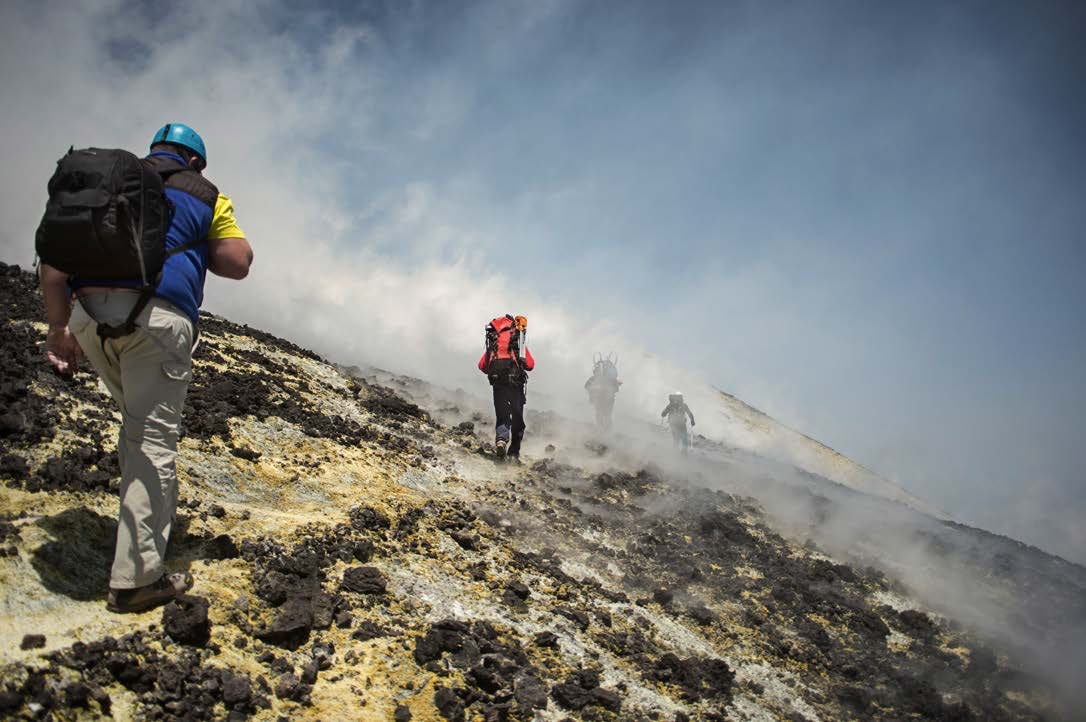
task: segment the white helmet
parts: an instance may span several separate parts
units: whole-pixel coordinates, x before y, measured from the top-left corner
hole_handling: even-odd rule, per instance
[[[683,395],[681,391],[675,390],[672,395],[682,397]]]

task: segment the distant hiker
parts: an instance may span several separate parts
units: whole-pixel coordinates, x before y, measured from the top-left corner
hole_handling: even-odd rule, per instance
[[[661,414],[661,418],[666,417],[671,431],[674,447],[682,449],[684,454],[688,451],[690,444],[689,434],[686,424],[686,419],[689,415],[691,427],[696,425],[693,414],[685,402],[681,392],[677,391],[669,395],[669,402]]]
[[[527,319],[522,316],[505,315],[490,322],[485,329],[485,350],[478,363],[479,370],[486,373],[493,388],[493,395],[496,417],[496,435],[495,446],[497,455],[500,459],[507,456],[514,461],[519,461],[521,444],[525,428],[523,413],[526,397],[527,372],[534,370],[534,360],[527,346]]]
[[[195,339],[206,272],[238,280],[247,276],[253,256],[249,242],[235,221],[232,201],[201,175],[208,159],[202,138],[186,125],[171,122],[155,133],[146,159],[118,150],[91,149],[71,151],[60,160],[48,186],[50,198],[36,236],[40,278],[49,326],[46,345],[47,359],[61,375],[75,372],[80,355],[85,355],[122,411],[117,455],[121,471],[120,516],[106,608],[117,613],[142,611],[169,601],[190,589],[194,581],[188,573],[165,573],[164,558],[177,504],[176,451],[184,401],[192,373],[191,354]]]
[[[616,395],[622,382],[618,380],[617,359],[612,353],[605,358],[600,353],[595,356],[592,376],[584,383],[584,388],[588,391],[589,399],[595,410],[596,426],[604,432],[611,428],[613,409]]]

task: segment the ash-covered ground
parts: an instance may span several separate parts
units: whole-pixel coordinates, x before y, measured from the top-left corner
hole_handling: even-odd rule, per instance
[[[0,717],[22,719],[698,720],[1040,720],[1074,716],[1058,686],[1014,645],[1002,646],[972,619],[962,620],[915,591],[915,580],[894,570],[909,560],[857,531],[855,550],[828,531],[848,492],[817,480],[781,481],[768,469],[757,484],[734,466],[704,463],[689,474],[556,431],[567,423],[551,415],[533,413],[525,466],[496,465],[489,452],[490,422],[483,404],[463,393],[440,395],[419,382],[376,372],[346,371],[291,343],[212,316],[204,316],[180,452],[181,500],[169,563],[194,574],[197,585],[183,601],[142,615],[116,616],[104,611],[117,505],[116,412],[88,369],[68,380],[52,374],[43,360],[44,316],[33,276],[0,264],[0,556]],[[1049,558],[1044,569],[1018,568],[1028,556],[1000,557],[1000,545],[982,533],[933,522],[918,529],[958,567],[990,580],[991,594],[1017,596],[1029,584],[1029,606],[998,598],[992,609],[1049,610],[1029,623],[1047,635],[1081,615],[1081,569]],[[898,510],[890,525],[905,525],[913,512]],[[973,558],[963,553],[962,537],[976,540]]]

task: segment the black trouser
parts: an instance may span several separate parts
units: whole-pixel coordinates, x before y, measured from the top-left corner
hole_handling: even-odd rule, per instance
[[[508,453],[515,456],[519,454],[522,439],[526,427],[523,418],[523,411],[526,399],[524,384],[497,383],[493,387],[493,394],[496,417],[496,441],[506,441],[508,445]]]

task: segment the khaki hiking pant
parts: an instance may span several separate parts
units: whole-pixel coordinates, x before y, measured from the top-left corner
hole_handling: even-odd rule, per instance
[[[115,589],[132,589],[155,582],[164,572],[164,558],[177,503],[176,452],[184,401],[191,376],[191,354],[194,329],[190,318],[168,301],[154,297],[137,319],[138,328],[128,336],[103,342],[97,334],[97,320],[109,324],[123,323],[136,301],[137,293],[123,289],[92,293],[76,301],[68,326],[122,412],[122,422],[118,442],[118,457],[121,474],[119,523],[110,586]]]

